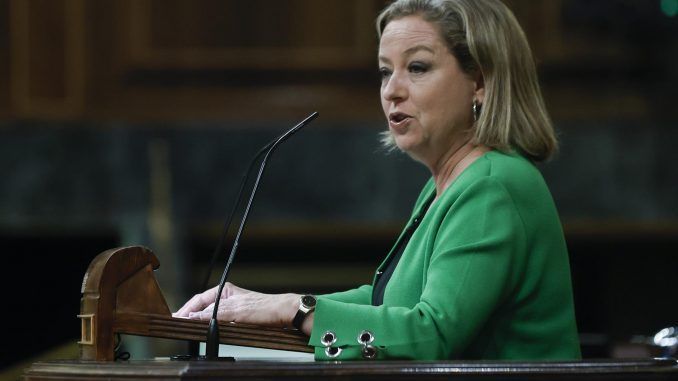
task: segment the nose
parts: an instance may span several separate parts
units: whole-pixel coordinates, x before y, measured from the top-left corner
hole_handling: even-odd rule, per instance
[[[391,102],[396,102],[401,101],[407,98],[408,92],[406,80],[399,72],[400,71],[395,71],[386,79],[382,86],[382,96],[384,100]]]

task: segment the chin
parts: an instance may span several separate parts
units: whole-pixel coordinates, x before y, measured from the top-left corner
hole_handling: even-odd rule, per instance
[[[421,156],[417,154],[417,150],[410,146],[407,145],[403,145],[397,144],[396,145],[400,151],[406,154],[412,159],[416,161],[421,161],[419,157]]]
[[[405,153],[412,159],[420,163],[424,163],[422,152],[422,148],[420,144],[418,144],[410,139],[404,139],[402,136],[400,139],[396,137],[395,139],[395,143],[399,150]]]
[[[415,151],[418,145],[417,142],[413,141],[412,136],[404,135],[397,135],[393,134],[395,144],[400,150],[409,154],[413,151]]]

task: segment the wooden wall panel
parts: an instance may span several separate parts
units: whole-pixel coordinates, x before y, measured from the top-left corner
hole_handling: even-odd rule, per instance
[[[611,1],[590,7],[585,0],[548,0],[542,1],[520,0],[504,0],[515,15],[525,32],[537,62],[543,92],[553,120],[645,120],[651,115],[661,115],[662,111],[653,91],[649,89],[651,81],[640,79],[644,73],[663,70],[661,62],[641,59],[643,46],[623,37],[622,33],[603,33],[605,29],[618,28],[607,18],[617,18],[628,22],[635,17],[629,15],[629,9],[637,8],[638,13],[647,12],[648,7],[638,2]],[[661,19],[647,18],[644,25],[636,21],[639,35],[651,33],[650,20],[659,24]],[[582,14],[582,8],[591,10],[596,16]]]
[[[22,13],[25,17],[23,42],[27,44],[28,53],[26,64],[22,68],[26,70],[24,76],[27,81],[25,90],[29,99],[39,99],[60,101],[67,96],[66,59],[67,50],[65,5],[63,1],[43,0],[33,0],[24,3],[26,7]]]
[[[251,2],[200,0],[101,0],[88,4],[86,22],[88,34],[87,50],[88,73],[86,117],[94,119],[124,118],[136,120],[237,119],[271,120],[293,118],[317,110],[326,118],[355,120],[381,118],[378,94],[379,83],[374,59],[377,43],[372,21],[383,0],[330,0],[321,2],[312,0],[260,1]],[[271,14],[259,21],[260,8]]]
[[[71,117],[79,116],[83,107],[84,65],[84,44],[85,32],[83,28],[84,8],[84,0],[10,0],[10,15],[11,75],[12,103],[14,111],[18,116],[43,117]]]
[[[220,1],[214,0],[136,0],[126,2],[131,32],[127,34],[130,59],[130,64],[137,67],[195,69],[213,68],[304,69],[340,69],[361,68],[373,61],[376,36],[371,26],[378,7],[374,1],[356,0],[283,0],[274,2],[267,0],[253,0],[246,2],[235,0]]]
[[[334,120],[361,120],[381,118],[375,59],[377,44],[373,19],[388,0],[75,0],[0,0],[0,116],[141,120],[250,119],[268,120],[294,118],[314,110]],[[586,0],[505,0],[525,30],[537,60],[546,100],[555,120],[645,119],[650,115],[661,115],[669,102],[651,86],[663,86],[657,78],[671,78],[673,69],[664,61],[652,57],[673,29],[653,27],[662,23],[647,5],[616,0],[588,8]],[[646,11],[634,25],[640,33],[625,35],[624,22],[633,22],[635,7]],[[595,80],[597,91],[591,91],[591,82]],[[618,8],[628,8],[617,17]],[[653,78],[645,73],[658,73]]]
[[[632,58],[625,54],[623,47],[625,43],[622,39],[610,39],[603,35],[591,32],[596,27],[585,23],[578,24],[566,21],[564,15],[572,5],[573,1],[563,0],[534,1],[526,0],[504,0],[513,12],[524,30],[533,51],[538,62],[550,65],[557,64],[568,64],[582,60],[589,62],[593,60],[605,60],[618,65],[632,63]]]
[[[0,117],[7,117],[10,113],[10,63],[9,28],[9,0],[0,0]]]

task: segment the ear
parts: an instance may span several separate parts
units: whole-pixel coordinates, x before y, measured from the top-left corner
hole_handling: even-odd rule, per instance
[[[475,88],[474,93],[474,98],[472,98],[476,100],[481,104],[485,103],[484,102],[485,91],[484,90],[484,78],[481,72],[478,70],[474,77]]]

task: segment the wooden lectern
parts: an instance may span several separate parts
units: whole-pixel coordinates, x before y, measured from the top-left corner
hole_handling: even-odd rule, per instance
[[[678,380],[678,362],[674,359],[609,360],[569,362],[414,361],[372,361],[334,362],[249,360],[232,362],[151,360],[113,362],[115,334],[126,334],[184,340],[206,340],[207,322],[173,318],[153,274],[160,264],[154,254],[145,247],[130,247],[109,250],[96,257],[89,267],[83,281],[80,318],[82,323],[80,346],[80,360],[43,362],[34,363],[23,375],[25,381],[50,380],[217,380],[243,379],[248,380],[446,380],[452,379],[503,380]],[[312,352],[305,335],[293,329],[273,329],[241,324],[225,324],[220,326],[220,343],[304,352]]]
[[[208,322],[173,317],[153,273],[159,266],[159,260],[148,248],[138,246],[108,250],[100,254],[91,262],[84,277],[81,291],[82,295],[79,318],[81,319],[80,360],[114,361],[115,335],[124,334],[182,340],[205,341]],[[294,329],[279,329],[240,324],[220,324],[220,343],[312,353],[313,349],[307,345],[308,337]]]

